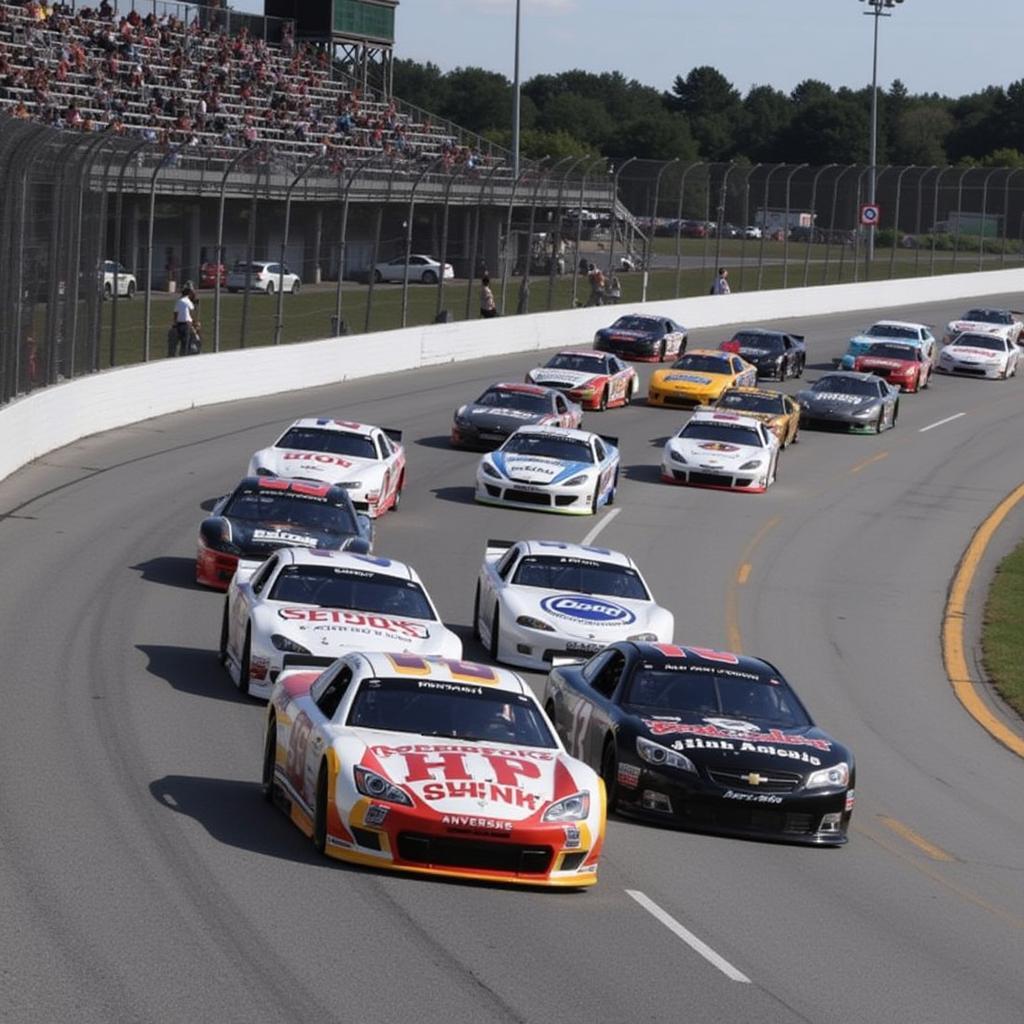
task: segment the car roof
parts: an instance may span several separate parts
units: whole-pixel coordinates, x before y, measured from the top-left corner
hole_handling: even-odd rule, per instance
[[[735,330],[733,334],[738,334],[742,333],[767,335],[776,336],[782,336],[788,333],[784,331],[759,327],[740,327]]]
[[[790,397],[781,392],[766,388],[747,386],[732,386],[722,393],[723,398],[727,395],[732,393],[776,399],[781,398]]]
[[[542,396],[554,393],[561,394],[558,390],[542,386],[522,383],[503,382],[489,385],[486,391],[496,390]]]
[[[615,322],[624,319],[638,319],[647,320],[658,323],[669,320],[672,318],[658,316],[653,314],[641,313],[630,313],[620,315]]]
[[[318,428],[328,431],[352,433],[368,436],[379,428],[357,422],[326,418],[307,417],[294,421],[289,429],[298,427],[311,428]]]
[[[706,410],[700,409],[693,412],[687,423],[712,423],[727,427],[758,429],[762,426],[761,421],[753,417],[745,416],[740,414],[715,410]]]
[[[531,425],[520,426],[511,436],[522,435],[552,436],[560,439],[589,441],[599,436],[591,432],[578,429],[543,425]]]
[[[671,663],[676,664],[688,664],[710,668],[727,665],[732,668],[760,675],[767,674],[778,676],[777,670],[769,663],[760,659],[745,655],[673,644],[641,642],[633,641],[633,645],[644,660],[659,664]]]
[[[715,349],[699,349],[689,349],[680,355],[678,359],[683,359],[690,355],[713,356],[722,360],[729,360],[733,358],[738,358],[735,353],[730,353]]]
[[[281,548],[277,553],[282,559],[283,564],[320,566],[327,565],[338,568],[353,569],[417,582],[421,582],[415,570],[405,563],[390,559],[344,551],[320,550],[301,547]]]
[[[279,494],[288,494],[294,486],[308,496],[315,492],[317,497],[322,496],[334,503],[346,503],[345,499],[349,497],[347,489],[340,485],[318,482],[303,478],[267,475],[245,476],[230,493],[234,494],[243,490],[257,493],[263,490],[273,491]],[[282,483],[289,485],[288,487],[276,486]]]
[[[910,322],[895,320],[886,320],[884,319],[873,322],[872,326],[879,326],[883,325],[917,329],[928,329],[928,325],[920,323]]]
[[[560,356],[567,355],[593,357],[603,360],[608,358],[610,353],[589,349],[565,349],[557,352],[555,355]]]
[[[542,540],[524,540],[517,542],[522,545],[524,555],[550,555],[586,559],[635,568],[635,564],[630,557],[618,551],[569,542]]]
[[[847,371],[839,371],[831,370],[824,373],[819,380],[829,377],[835,377],[846,378],[865,381],[875,381],[883,379],[874,374],[869,372]]]
[[[413,683],[423,680],[433,680],[471,687],[486,686],[493,689],[520,694],[529,694],[529,690],[519,675],[511,670],[464,661],[458,661],[432,656],[423,656],[395,653],[359,652],[367,664],[367,675],[392,678],[403,676]]]

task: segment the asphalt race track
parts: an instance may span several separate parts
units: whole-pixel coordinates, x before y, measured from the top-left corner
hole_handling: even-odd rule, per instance
[[[586,415],[584,425],[622,438],[623,478],[613,516],[572,518],[475,506],[471,498],[476,457],[446,444],[453,409],[495,380],[521,380],[532,359],[517,355],[182,413],[91,438],[52,454],[0,484],[0,616],[6,661],[0,729],[0,1018],[5,1024],[349,1021],[430,1024],[649,1022],[984,1024],[1021,1020],[1024,935],[1024,765],[963,713],[942,668],[939,635],[948,581],[975,527],[1024,476],[1024,382],[938,378],[924,394],[903,396],[897,429],[874,437],[808,432],[781,457],[778,483],[761,497],[671,487],[658,482],[659,447],[686,414],[643,406]],[[235,484],[251,455],[294,417],[330,414],[405,429],[410,476],[401,510],[379,522],[376,551],[414,563],[472,658],[485,654],[469,638],[474,583],[486,537],[581,539],[600,526],[600,543],[634,555],[660,601],[675,610],[678,641],[760,654],[781,666],[820,723],[854,750],[859,764],[851,843],[836,851],[689,834],[612,820],[597,887],[583,894],[534,892],[379,874],[317,859],[308,841],[258,795],[264,708],[237,696],[215,657],[223,598],[192,583],[196,528],[207,504]],[[784,323],[807,335],[811,380],[871,313]],[[971,303],[887,311],[941,326]],[[690,348],[729,336],[714,328],[692,334]],[[984,302],[1017,307],[1019,295]]]

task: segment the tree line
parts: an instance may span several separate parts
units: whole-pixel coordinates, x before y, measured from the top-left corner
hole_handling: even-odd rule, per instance
[[[755,85],[744,96],[717,69],[703,65],[675,78],[671,91],[663,92],[614,72],[597,74],[578,70],[534,77],[523,84],[521,94],[521,148],[526,157],[596,156],[719,162],[737,161],[824,164],[866,163],[869,142],[871,89],[836,88],[809,78],[787,93],[767,85]],[[879,92],[878,164],[931,166],[949,164],[1024,167],[1024,80],[955,98],[932,94],[911,94],[899,79]],[[398,96],[509,148],[511,141],[512,84],[501,74],[470,66],[443,73],[436,64],[397,59],[394,63],[394,92]]]

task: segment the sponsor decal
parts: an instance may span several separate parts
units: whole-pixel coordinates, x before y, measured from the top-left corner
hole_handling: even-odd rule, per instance
[[[546,612],[556,617],[600,625],[613,624],[627,625],[635,621],[636,617],[630,610],[616,603],[603,598],[592,597],[585,595],[554,595],[544,598],[540,603],[540,607]]]
[[[318,624],[317,628],[348,627],[365,632],[379,631],[405,638],[423,640],[429,638],[430,632],[428,628],[418,621],[393,619],[388,617],[330,608],[280,608],[276,614],[285,621]]]
[[[740,753],[752,753],[778,757],[801,762],[814,767],[821,767],[821,759],[805,751],[755,742],[720,739],[707,739],[699,737],[686,737],[685,739],[673,741],[671,748],[678,751],[709,750],[725,750]]]
[[[745,346],[741,346],[739,349],[739,353],[744,356],[748,355],[759,356],[770,355],[771,353],[769,349]]]
[[[662,379],[668,383],[690,383],[702,385],[708,385],[712,383],[712,378],[695,374],[679,373],[669,373]]]
[[[334,465],[345,468],[350,468],[354,464],[349,460],[341,456],[328,453],[316,452],[286,451],[283,456],[283,461],[296,461],[313,462],[325,465]]]
[[[375,755],[382,757],[405,756],[411,754],[448,754],[498,756],[506,758],[528,759],[540,761],[551,761],[556,757],[556,752],[529,748],[513,748],[483,747],[469,744],[416,743],[396,745],[376,745],[370,748]]]
[[[530,420],[534,418],[535,414],[525,410],[507,408],[490,406],[472,406],[468,412],[472,415],[481,415],[485,416],[492,415],[521,420]]]
[[[364,817],[364,824],[368,826],[378,826],[383,824],[389,813],[389,807],[378,804],[371,804],[366,810]]]
[[[253,531],[252,537],[254,541],[267,541],[296,546],[313,547],[318,543],[317,538],[284,530],[271,530],[258,528]]]
[[[564,846],[567,849],[578,849],[581,844],[581,835],[579,827],[574,825],[566,825],[564,828],[565,837]]]
[[[770,794],[738,792],[730,789],[723,794],[724,799],[728,799],[760,804],[770,804],[774,805],[783,803],[783,799],[781,796]]]
[[[496,818],[462,815],[444,814],[441,819],[442,824],[463,829],[476,829],[490,831],[512,832],[514,825],[512,821]]]
[[[758,727],[746,722],[737,723],[726,719],[718,719],[716,724],[711,720],[705,720],[705,724],[701,724],[643,719],[644,723],[653,736],[685,735],[705,738],[746,741],[748,745],[739,749],[753,749],[753,744],[781,744],[793,746],[804,746],[823,751],[831,750],[832,744],[824,739],[797,734],[790,734],[776,728],[760,731]],[[770,754],[776,751],[765,750]]]
[[[617,783],[624,788],[631,789],[636,789],[639,784],[641,774],[641,770],[638,766],[627,764],[619,764],[617,771]]]
[[[740,450],[738,446],[722,442],[703,442],[697,446],[702,450],[721,452],[729,452],[734,453]]]
[[[845,393],[827,392],[812,392],[811,394],[814,399],[826,402],[849,405],[855,405],[860,404],[863,400],[863,396],[854,395]]]

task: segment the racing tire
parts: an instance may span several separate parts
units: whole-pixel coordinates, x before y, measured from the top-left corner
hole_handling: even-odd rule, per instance
[[[277,729],[275,716],[271,715],[268,721],[265,739],[264,752],[261,775],[261,792],[264,800],[269,803],[273,803],[274,787],[274,780],[276,761]]]
[[[392,512],[396,512],[400,509],[403,487],[404,489],[404,472],[397,485],[393,502],[391,509]]]
[[[600,480],[595,486],[591,501],[590,510],[591,514],[596,514],[599,508],[600,488]]]
[[[884,421],[885,417],[884,408],[880,409],[878,417],[875,423],[875,434],[880,434],[885,430]]]
[[[602,392],[598,407],[599,411],[606,411],[608,407],[608,386],[606,385],[602,391]]]
[[[613,814],[617,808],[618,802],[617,757],[613,740],[610,738],[606,741],[602,755],[600,775],[605,784],[608,816]]]
[[[492,620],[489,648],[489,654],[492,660],[499,661],[500,613],[496,604]]]
[[[774,484],[777,480],[778,472],[779,455],[777,453],[776,455],[768,482],[768,485]]]
[[[425,270],[422,275],[421,280],[423,284],[432,285],[437,283],[438,279],[437,274],[431,270]]]
[[[798,363],[794,375],[795,379],[799,379],[803,376],[805,365],[805,360],[801,359]]]
[[[251,624],[247,626],[243,650],[240,661],[237,685],[239,692],[245,696],[249,696],[251,650]]]
[[[920,390],[928,389],[931,383],[931,373],[926,373],[923,380],[920,384]]]
[[[788,365],[784,357],[780,364],[778,374],[778,379],[780,383],[785,381],[789,375],[788,372]]]
[[[606,504],[607,508],[613,506],[617,496],[618,476],[618,472],[617,470],[612,483],[612,487]]]
[[[314,847],[319,854],[324,855],[326,850],[327,842],[328,775],[327,762],[322,760],[319,771],[315,797],[312,837]]]
[[[290,294],[295,295],[299,294],[301,287],[300,281],[296,279],[293,283],[290,290]]]
[[[892,422],[889,429],[895,428],[898,420],[899,412],[899,402],[897,401],[894,407]]]
[[[268,281],[265,291],[266,296],[269,297],[275,296],[276,288],[273,281]]]
[[[373,276],[374,283],[379,284],[383,282],[383,275],[379,270],[375,270]]]
[[[798,443],[800,439],[800,435],[799,422],[791,440],[790,445]]]
[[[218,660],[221,665],[226,665],[228,658],[227,646],[228,642],[228,604],[227,599],[225,599],[221,625],[220,637],[218,648]]]
[[[666,358],[666,343],[664,339],[662,339],[659,352],[658,359],[658,363],[664,362]]]
[[[481,595],[479,581],[475,590],[472,626],[472,635],[475,640],[479,641],[481,637],[479,622],[480,616],[480,599]]]
[[[129,301],[134,299],[136,292],[136,286],[133,282],[129,282],[126,289],[126,297]]]

